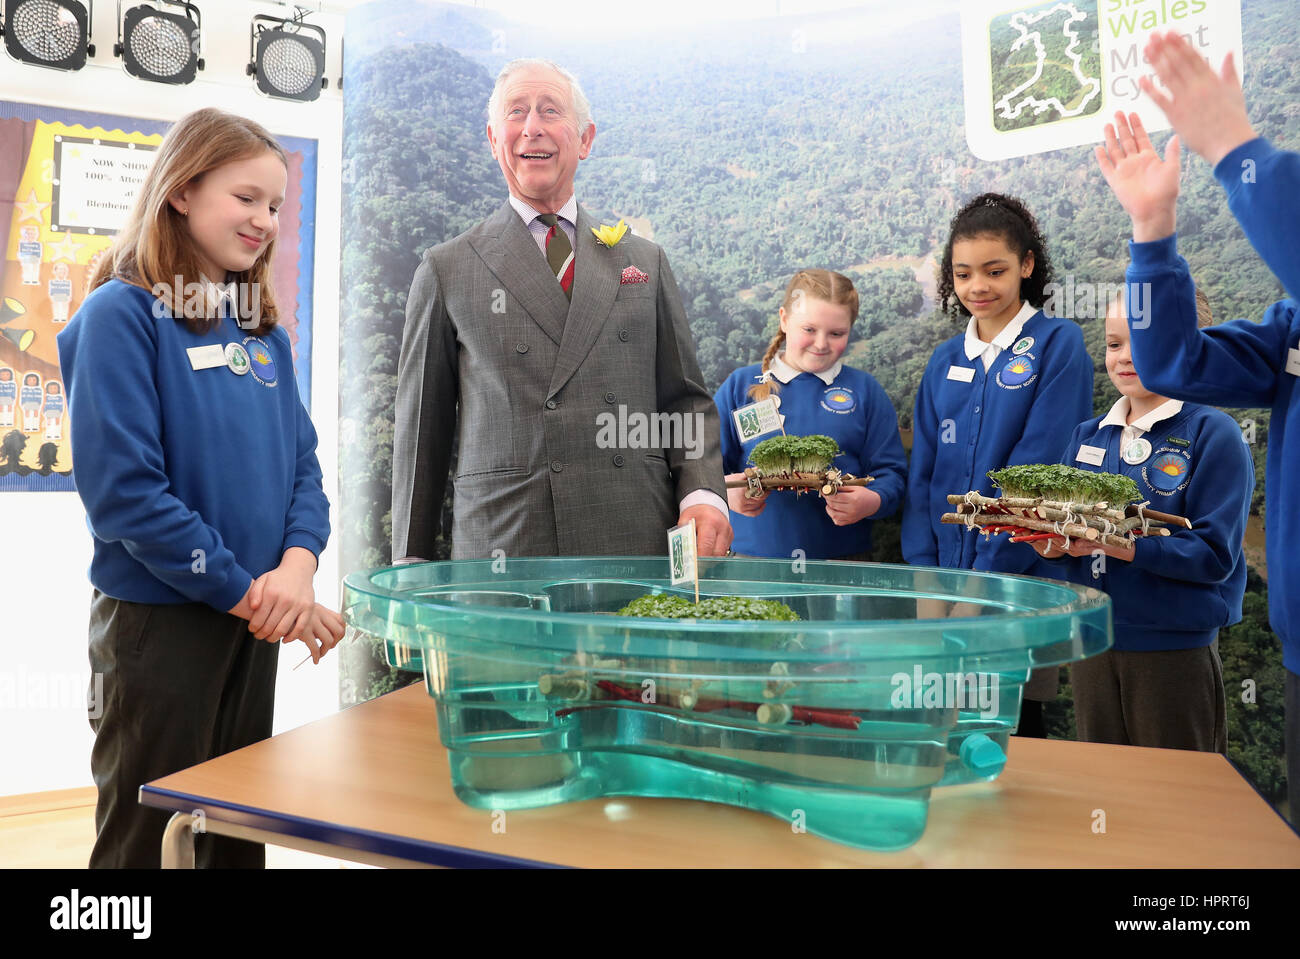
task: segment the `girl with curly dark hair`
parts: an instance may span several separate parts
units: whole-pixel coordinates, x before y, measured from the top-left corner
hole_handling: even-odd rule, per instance
[[[1005,536],[988,537],[969,534],[963,527],[941,524],[948,494],[977,490],[986,495],[997,496],[987,472],[1014,464],[1059,462],[1075,424],[1092,415],[1093,368],[1077,323],[1043,314],[1041,306],[1053,272],[1045,243],[1034,217],[1019,199],[988,192],[969,201],[953,219],[938,278],[940,306],[955,318],[967,317],[966,330],[938,346],[927,365],[915,400],[913,445],[902,531],[903,554],[910,564],[1045,576],[1057,575],[1034,551],[1007,544]],[[1034,703],[1055,698],[1056,668],[1042,671],[1026,686],[1020,732],[1042,735],[1041,708]]]

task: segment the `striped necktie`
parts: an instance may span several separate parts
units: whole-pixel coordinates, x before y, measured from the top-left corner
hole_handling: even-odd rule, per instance
[[[571,300],[574,275],[574,252],[566,232],[559,226],[557,214],[539,214],[537,219],[549,227],[545,240],[546,256],[548,264],[558,280],[566,296]]]

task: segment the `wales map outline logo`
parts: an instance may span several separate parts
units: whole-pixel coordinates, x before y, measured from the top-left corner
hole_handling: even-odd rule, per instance
[[[1040,4],[993,17],[989,24],[990,92],[994,130],[1004,132],[1057,123],[1097,113],[1104,105],[1097,0],[1064,0]]]

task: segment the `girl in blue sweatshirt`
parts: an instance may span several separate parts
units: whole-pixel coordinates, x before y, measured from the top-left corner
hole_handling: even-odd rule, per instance
[[[1300,174],[1300,154],[1278,150],[1256,134],[1248,118],[1241,86],[1229,55],[1218,75],[1177,32],[1152,36],[1144,52],[1168,92],[1162,92],[1144,78],[1143,88],[1166,114],[1177,134],[1168,144],[1163,162],[1136,116],[1117,115],[1096,155],[1104,176],[1133,222],[1128,281],[1149,286],[1150,315],[1129,314],[1136,368],[1151,388],[1175,397],[1236,407],[1272,407],[1265,478],[1270,623],[1282,642],[1285,677],[1287,771],[1292,821],[1300,808],[1300,549],[1300,514],[1293,505],[1300,496],[1300,330]],[[1182,141],[1209,162],[1246,237],[1291,296],[1268,307],[1261,322],[1240,319],[1198,332],[1194,320],[1193,287],[1186,261],[1177,253],[1175,228]]]
[[[1151,393],[1135,371],[1130,352],[1130,339],[1122,298],[1111,302],[1105,324],[1105,367],[1121,397],[1107,414],[1078,425],[1061,461],[1084,470],[1129,476],[1151,508],[1190,519],[1191,529],[1175,529],[1170,536],[1142,535],[1130,548],[1100,547],[1086,540],[1071,541],[1064,577],[1108,592],[1113,604],[1114,642],[1112,649],[1070,667],[1078,736],[1081,741],[1226,752],[1226,702],[1217,642],[1218,629],[1240,621],[1246,575],[1243,542],[1254,485],[1254,466],[1235,421],[1222,411]],[[1045,558],[1065,555],[1058,540],[1033,544]]]
[[[99,790],[92,867],[158,866],[166,815],[137,804],[139,785],[270,736],[278,640],[302,640],[316,659],[343,637],[343,620],[314,601],[312,578],[329,533],[328,510],[315,451],[316,434],[298,395],[289,338],[279,327],[269,271],[287,179],[287,157],[265,130],[250,121],[207,108],[182,118],[168,133],[137,196],[129,221],[90,280],[92,291],[57,341],[68,398],[74,477],[93,538],[90,658],[93,673],[103,677],[102,713],[93,714],[92,772]],[[197,865],[262,866],[262,846],[204,834],[195,845]]]
[[[990,193],[974,197],[954,217],[939,273],[940,307],[955,318],[967,318],[965,331],[937,347],[923,375],[913,410],[913,444],[902,530],[902,553],[910,564],[1045,576],[1052,576],[1047,563],[1031,551],[1006,543],[1007,537],[975,535],[961,526],[941,524],[940,517],[950,510],[946,495],[974,490],[996,496],[987,472],[1010,465],[1056,462],[1074,426],[1092,412],[1093,368],[1077,323],[1044,314],[1041,307],[1053,273],[1045,242],[1031,213],[1015,198]],[[1042,735],[1041,702],[1055,698],[1057,670],[1040,670],[1026,688],[1020,727],[1022,734]]]
[[[802,270],[792,278],[779,311],[780,326],[760,363],[736,369],[714,395],[720,416],[722,456],[728,480],[740,479],[755,444],[781,434],[779,427],[742,440],[735,411],[771,396],[778,402],[785,432],[791,435],[823,434],[836,440],[842,452],[831,465],[843,472],[875,478],[868,487],[844,487],[831,497],[785,491],[750,500],[742,487],[728,490],[735,552],[745,555],[790,558],[799,549],[807,559],[866,559],[871,547],[871,519],[891,516],[902,501],[906,461],[894,409],[882,387],[869,374],[841,363],[860,304],[857,293],[848,277],[824,269]]]

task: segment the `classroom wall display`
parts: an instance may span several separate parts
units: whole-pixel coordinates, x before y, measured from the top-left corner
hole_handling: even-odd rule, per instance
[[[382,0],[350,10],[346,24],[340,358],[341,565],[347,571],[389,563],[393,406],[407,292],[423,251],[468,229],[506,201],[506,185],[485,139],[486,103],[500,66],[518,56],[557,60],[580,77],[598,128],[590,157],[577,168],[576,197],[602,223],[624,222],[665,248],[691,324],[705,385],[712,391],[738,366],[759,361],[777,325],[777,309],[792,273],[807,265],[838,270],[854,279],[862,304],[845,360],[873,374],[897,409],[905,445],[910,444],[913,400],[934,346],[963,328],[936,309],[936,268],[953,214],[970,196],[992,190],[1020,196],[1041,222],[1058,276],[1052,311],[1078,321],[1096,365],[1094,407],[1101,414],[1118,398],[1103,368],[1106,294],[1124,279],[1131,225],[1098,172],[1089,140],[997,160],[981,160],[968,141],[962,14],[967,5],[956,0],[870,1],[844,10],[729,21],[701,5],[701,20],[687,24],[593,13],[544,25],[485,10],[430,2]],[[1230,755],[1269,799],[1284,796],[1281,650],[1268,628],[1262,517],[1268,410],[1232,410],[1255,459],[1257,480],[1246,547],[1251,569],[1244,620],[1219,636],[1228,696]],[[1285,293],[1245,240],[1205,162],[1185,155],[1178,244],[1218,318],[1255,317]],[[1253,122],[1278,146],[1300,149],[1300,20],[1287,0],[1252,0],[1241,13],[1241,41],[1250,63],[1245,90]],[[345,663],[344,701],[381,694],[400,681],[375,659]],[[873,531],[876,559],[901,562],[898,522],[885,519]],[[1063,673],[1062,694],[1046,713],[1052,735],[1073,736],[1071,696]],[[1098,16],[1114,14],[1115,0],[1095,0]],[[1008,2],[998,15],[1046,6]],[[1103,86],[1116,77],[1106,59],[1100,67]],[[1242,699],[1246,680],[1259,692],[1251,703]],[[451,484],[442,527],[450,530]],[[1144,11],[1162,6],[1146,2],[1122,8]],[[1008,134],[1052,129],[1047,122]]]
[[[1154,75],[1141,53],[1151,33],[1178,30],[1216,67],[1231,50],[1240,74],[1243,64],[1240,0],[1163,0],[1146,3],[1129,0],[1056,0],[1020,5],[1001,0],[977,0],[961,5],[966,140],[972,152],[983,160],[996,160],[1097,142],[1116,111],[1137,112],[1149,132],[1169,129],[1163,114],[1139,87],[1139,77]]]
[[[167,122],[0,101],[0,338],[0,490],[63,491],[75,489],[64,392],[55,339],[88,294],[89,277],[127,218],[137,190],[168,127]],[[316,140],[280,137],[290,159],[288,192],[279,216],[281,232],[273,268],[278,302],[287,306],[282,322],[294,346],[295,368],[304,402],[309,403],[315,215]]]

